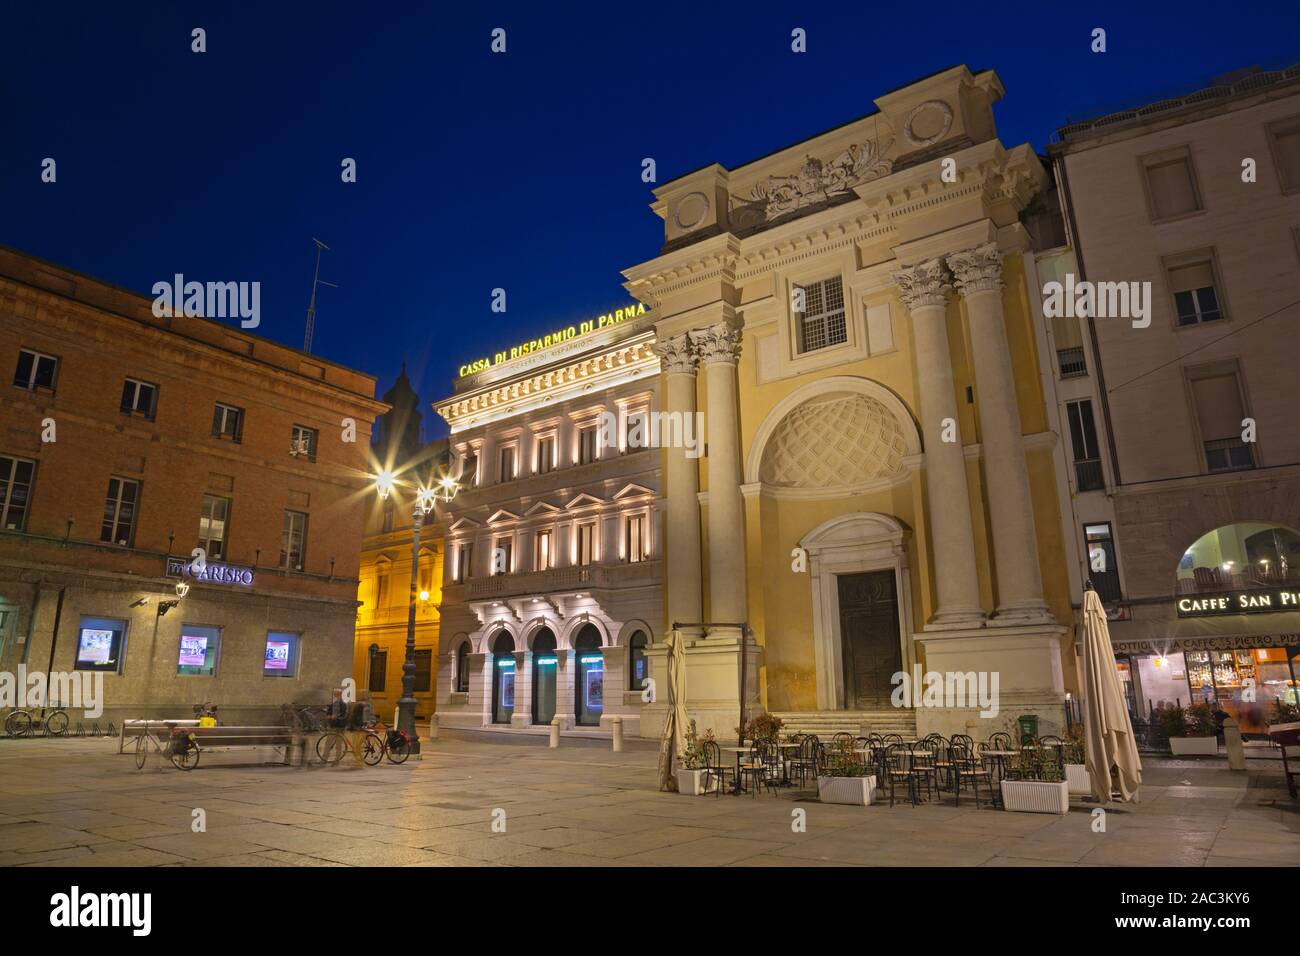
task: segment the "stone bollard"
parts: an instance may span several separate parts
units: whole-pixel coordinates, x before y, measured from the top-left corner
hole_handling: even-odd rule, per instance
[[[1235,718],[1228,717],[1224,720],[1223,727],[1224,740],[1227,753],[1229,769],[1233,771],[1242,771],[1246,770],[1244,751],[1238,723]]]
[[[613,752],[623,752],[623,718],[620,716],[614,716],[611,721],[612,727],[612,732]]]
[[[559,716],[553,718],[550,727],[550,738],[549,745],[551,749],[559,748],[560,740],[561,722]]]
[[[430,714],[429,720],[428,739],[433,742],[438,739],[439,723],[438,714]]]

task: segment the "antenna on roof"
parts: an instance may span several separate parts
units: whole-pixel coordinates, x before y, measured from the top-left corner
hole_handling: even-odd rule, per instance
[[[311,296],[307,313],[306,327],[304,341],[303,352],[311,353],[316,309],[316,291],[318,285],[325,285],[330,287],[337,288],[336,284],[319,279],[320,254],[322,250],[329,251],[329,247],[319,240],[312,237],[317,249],[315,271],[313,280]]]

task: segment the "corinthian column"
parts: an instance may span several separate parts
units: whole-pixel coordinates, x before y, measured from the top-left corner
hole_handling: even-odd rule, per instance
[[[708,523],[710,570],[710,619],[726,623],[744,622],[747,616],[744,505],[740,488],[742,477],[739,443],[737,368],[740,351],[740,332],[724,321],[705,329],[691,331],[689,335],[707,369],[707,407],[709,495],[708,504]]]
[[[979,420],[995,560],[998,599],[995,624],[1044,623],[1052,620],[1042,596],[1042,586],[1030,490],[1014,377],[1002,308],[1002,257],[994,242],[948,256],[947,261],[967,306],[977,387]]]
[[[667,621],[698,622],[703,620],[702,598],[701,524],[698,497],[699,487],[697,459],[687,458],[685,447],[667,447],[666,500],[666,545],[661,552],[666,557],[664,571],[667,585],[666,606]],[[654,348],[666,377],[665,412],[694,421],[696,410],[696,371],[698,358],[686,332],[655,343]],[[696,436],[701,443],[704,436]]]
[[[945,315],[950,279],[940,260],[930,260],[891,275],[911,316],[920,394],[920,414],[925,450],[925,469],[938,605],[929,625],[937,627],[980,626],[985,616],[980,603],[971,516],[963,450],[960,441],[943,441],[947,421],[955,435],[957,411]]]

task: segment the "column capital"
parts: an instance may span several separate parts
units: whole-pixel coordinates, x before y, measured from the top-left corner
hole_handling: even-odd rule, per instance
[[[741,331],[724,321],[703,329],[691,330],[688,334],[692,343],[704,364],[738,364],[741,348]]]
[[[988,291],[1000,292],[1005,284],[1002,278],[1002,255],[996,243],[990,242],[948,256],[946,262],[955,277],[956,286],[963,298],[977,292]]]
[[[688,333],[684,332],[657,342],[651,347],[655,354],[659,356],[662,369],[669,374],[697,374],[698,354],[693,346]]]
[[[891,277],[898,288],[900,297],[910,311],[926,306],[945,306],[952,289],[950,281],[951,277],[940,259],[931,259],[892,273]]]

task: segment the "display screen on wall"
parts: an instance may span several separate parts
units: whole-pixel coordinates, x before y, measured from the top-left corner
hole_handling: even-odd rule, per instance
[[[603,669],[597,668],[592,668],[586,671],[586,706],[594,709],[603,707]]]
[[[502,669],[500,676],[501,683],[500,692],[500,706],[504,708],[513,708],[514,704],[515,682],[515,673],[513,669]]]
[[[299,652],[299,635],[285,632],[269,632],[266,640],[264,660],[264,676],[281,677],[291,677],[296,676]]]
[[[76,652],[75,669],[108,672],[120,672],[126,625],[125,621],[84,617],[81,620]]]
[[[220,628],[183,625],[178,652],[177,675],[212,676],[215,672],[220,639]]]

